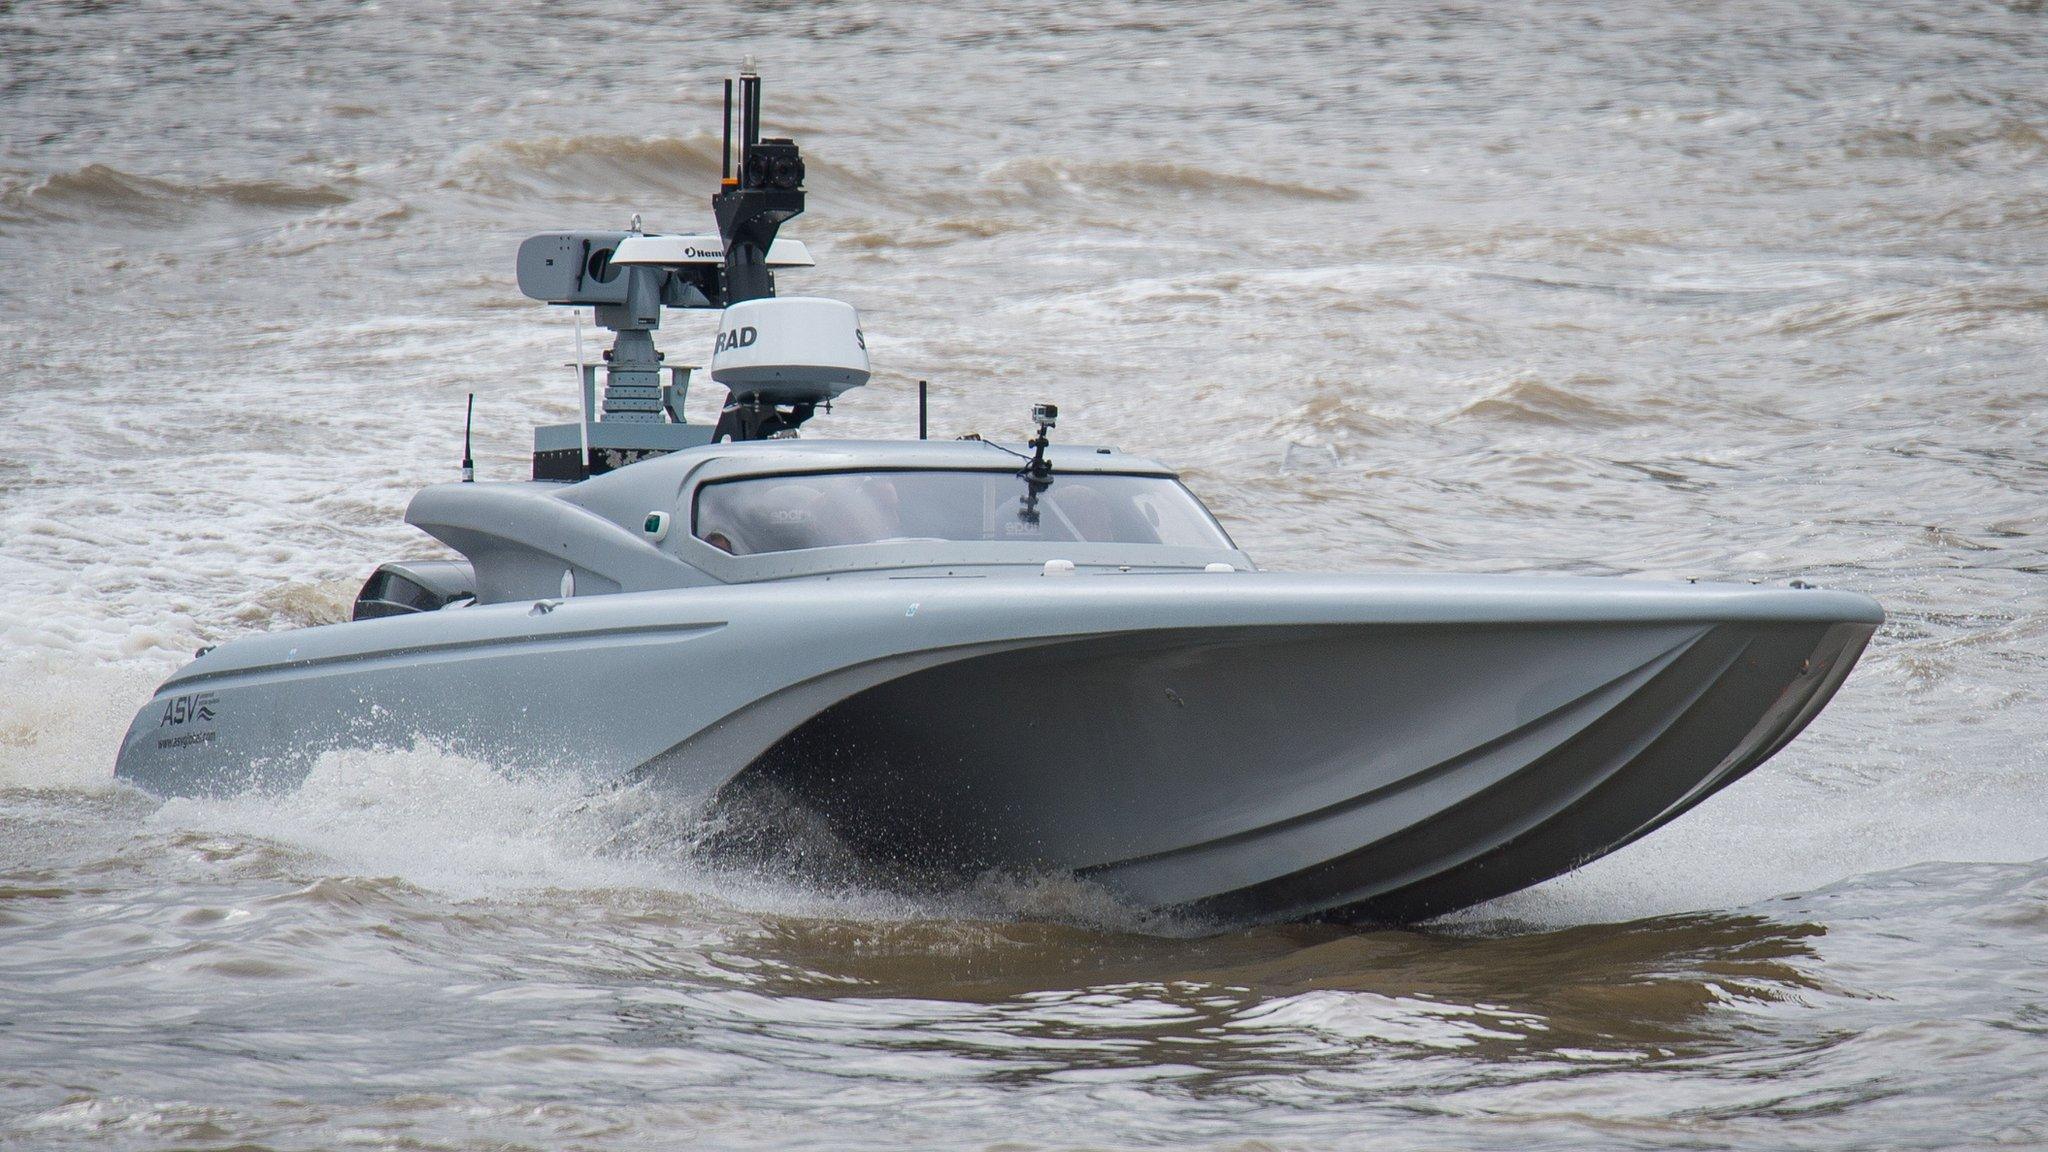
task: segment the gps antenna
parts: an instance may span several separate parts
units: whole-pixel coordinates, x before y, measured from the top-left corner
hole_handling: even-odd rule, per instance
[[[465,418],[464,451],[461,466],[461,480],[466,483],[474,482],[475,472],[471,446],[471,430],[473,421],[474,393],[469,393]]]

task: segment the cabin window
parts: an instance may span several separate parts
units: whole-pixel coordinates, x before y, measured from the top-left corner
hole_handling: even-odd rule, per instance
[[[692,530],[699,539],[736,555],[891,542],[1088,542],[1228,549],[1234,546],[1199,501],[1177,481],[1167,477],[1076,473],[1058,474],[1037,490],[1014,472],[878,471],[870,472],[760,476],[705,484],[697,493]]]

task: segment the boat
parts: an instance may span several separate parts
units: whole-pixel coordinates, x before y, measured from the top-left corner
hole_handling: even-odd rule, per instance
[[[768,795],[815,818],[856,858],[945,879],[998,873],[1078,875],[1137,908],[1222,927],[1308,918],[1404,923],[1448,912],[1553,878],[1655,831],[1778,753],[1836,693],[1885,614],[1866,596],[1819,587],[1518,575],[1300,574],[1262,571],[1168,466],[1112,447],[1054,444],[1058,407],[1039,404],[1020,443],[926,438],[897,441],[802,439],[807,419],[870,378],[866,339],[849,304],[775,292],[775,276],[811,265],[809,251],[777,230],[804,209],[803,158],[793,141],[761,137],[759,74],[726,81],[725,169],[713,201],[717,235],[565,230],[528,238],[516,255],[521,291],[553,306],[588,309],[613,335],[600,402],[596,365],[579,364],[580,419],[536,429],[531,479],[477,482],[465,438],[462,479],[420,490],[405,517],[462,559],[393,561],[369,576],[350,622],[244,636],[206,651],[166,680],[136,716],[117,759],[118,777],[164,797],[294,788],[328,752],[427,745],[512,771],[563,774],[592,788],[658,787],[710,813],[732,795]],[[684,419],[692,369],[666,366],[652,339],[666,308],[719,311],[709,376],[728,391],[715,426]]]

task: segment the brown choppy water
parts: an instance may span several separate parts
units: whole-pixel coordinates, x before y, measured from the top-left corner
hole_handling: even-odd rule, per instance
[[[10,1148],[1289,1147],[1928,1147],[2048,1145],[2048,50],[2048,13],[2037,3],[1341,6],[748,4],[671,10],[594,0],[526,9],[282,3],[0,4],[0,1009],[0,1144]],[[1268,566],[1812,578],[1878,596],[1893,616],[1840,698],[1790,750],[1676,825],[1574,875],[1420,931],[1283,928],[1222,935],[1135,919],[1081,885],[1024,877],[939,900],[718,870],[693,861],[691,816],[629,791],[597,801],[424,751],[330,758],[298,793],[164,804],[111,784],[112,742],[153,683],[199,642],[333,618],[371,562],[421,547],[398,516],[412,489],[453,474],[463,394],[475,390],[485,476],[519,474],[531,424],[568,417],[567,320],[516,295],[509,253],[528,230],[574,225],[706,226],[718,80],[747,51],[763,60],[774,129],[806,145],[814,211],[791,228],[822,260],[795,284],[861,305],[881,376],[814,427],[823,435],[895,434],[913,426],[912,380],[932,378],[938,430],[1014,432],[1031,400],[1060,402],[1064,433],[1174,460]],[[665,331],[679,358],[709,335],[700,317]]]

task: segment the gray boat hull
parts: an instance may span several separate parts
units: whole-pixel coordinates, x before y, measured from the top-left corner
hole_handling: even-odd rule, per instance
[[[1077,576],[886,577],[650,592],[464,609],[252,637],[207,655],[168,681],[132,726],[118,773],[163,795],[292,786],[326,750],[428,743],[514,770],[574,773],[596,785],[637,776],[708,802],[741,781],[770,783],[816,809],[858,853],[941,872],[1060,869],[1091,877],[1133,904],[1239,923],[1328,915],[1401,921],[1428,916],[1540,882],[1646,834],[1761,763],[1800,730],[1838,688],[1883,615],[1871,600],[1842,592],[1590,579],[1133,573]]]

